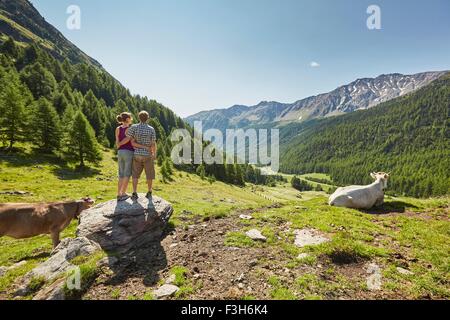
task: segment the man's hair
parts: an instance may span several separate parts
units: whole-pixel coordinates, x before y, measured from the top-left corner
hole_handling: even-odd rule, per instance
[[[149,115],[147,111],[141,111],[138,116],[140,121],[143,123],[146,123],[149,119]]]

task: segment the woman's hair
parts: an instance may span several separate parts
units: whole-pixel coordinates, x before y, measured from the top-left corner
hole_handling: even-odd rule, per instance
[[[127,120],[127,119],[131,118],[131,114],[132,113],[124,112],[119,115],[118,115],[116,119],[119,124],[125,123]]]

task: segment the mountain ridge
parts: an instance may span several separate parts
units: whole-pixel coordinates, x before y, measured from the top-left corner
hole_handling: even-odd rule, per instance
[[[398,73],[382,74],[374,78],[360,78],[329,92],[311,96],[296,101],[292,103],[285,103],[274,101],[262,101],[255,106],[236,105],[226,108],[202,111],[184,119],[189,123],[201,120],[205,129],[212,128],[225,129],[231,127],[243,128],[253,125],[267,124],[277,122],[295,122],[332,116],[351,112],[361,109],[368,109],[381,103],[420,89],[448,72],[446,71],[430,71],[407,75]]]

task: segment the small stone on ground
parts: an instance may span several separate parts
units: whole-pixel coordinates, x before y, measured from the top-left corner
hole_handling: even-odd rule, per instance
[[[170,284],[165,284],[158,289],[153,292],[154,298],[157,299],[158,299],[171,296],[175,294],[175,293],[179,291],[179,289],[177,286]]]
[[[257,241],[261,241],[265,242],[267,239],[266,237],[262,235],[260,231],[255,229],[253,229],[246,232],[246,235],[253,240]]]
[[[399,267],[396,268],[399,273],[405,275],[413,275],[414,273],[406,269]]]
[[[370,263],[367,268],[367,274],[370,274],[369,275],[366,280],[367,288],[371,291],[373,291],[380,290],[382,285],[382,278],[381,271],[380,267],[376,264],[374,263]]]
[[[303,229],[301,230],[295,230],[294,233],[296,236],[295,241],[295,245],[299,247],[302,247],[310,245],[318,245],[329,241],[329,239],[322,235],[317,231],[313,229]]]
[[[310,255],[307,253],[300,253],[297,257],[297,259],[301,260],[309,257]]]
[[[176,278],[177,277],[173,274],[171,275],[166,279],[165,284],[173,284],[175,282]]]

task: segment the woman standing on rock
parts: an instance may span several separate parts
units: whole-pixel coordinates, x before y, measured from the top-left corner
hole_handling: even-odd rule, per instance
[[[132,123],[133,119],[131,114],[127,112],[124,112],[117,116],[117,120],[120,125],[116,129],[116,145],[118,149],[118,161],[119,173],[118,190],[117,201],[123,201],[127,200],[130,196],[125,192],[127,191],[129,182],[132,175],[132,165],[134,152],[134,148],[130,140],[126,135],[128,129]]]

